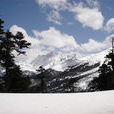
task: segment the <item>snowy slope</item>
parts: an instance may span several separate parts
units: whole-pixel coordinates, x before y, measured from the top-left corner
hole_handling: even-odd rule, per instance
[[[36,58],[32,59],[25,57],[21,56],[23,57],[18,57],[16,60],[18,64],[20,64],[23,70],[35,71],[35,70],[39,68],[39,66],[42,66],[46,68],[46,69],[51,68],[57,71],[63,71],[69,68],[69,67],[84,63],[88,63],[87,62],[91,65],[95,64],[96,63],[100,62],[101,65],[104,62],[105,58],[104,58],[108,52],[109,50],[110,49],[106,50],[102,52],[95,54],[91,54],[87,56],[83,56],[78,53],[69,55],[67,54],[60,53],[56,53],[52,52],[45,55],[38,55]]]
[[[114,101],[113,97],[114,95],[114,91],[104,91],[106,92],[102,92],[84,93],[66,94],[0,94],[0,114],[114,114]]]
[[[98,71],[99,67],[100,66],[103,64],[106,59],[105,57],[108,53],[110,49],[106,50],[97,54],[90,55],[79,59],[81,60],[79,61],[88,62],[90,66],[96,64],[96,63],[100,63],[101,64],[99,66],[94,68],[91,70],[86,71],[78,75],[79,76],[87,75],[85,77],[81,79],[76,83],[75,84],[76,90],[80,90],[79,91],[83,90],[84,91],[85,90],[86,92],[89,88],[89,86],[88,86],[91,81],[92,81],[94,77],[98,77],[99,75]]]
[[[93,54],[91,54],[87,56],[80,58],[80,61],[85,61],[89,62],[90,65],[93,64],[100,62],[100,65],[102,65],[105,60],[105,56],[109,53],[110,49],[108,49],[99,53]]]

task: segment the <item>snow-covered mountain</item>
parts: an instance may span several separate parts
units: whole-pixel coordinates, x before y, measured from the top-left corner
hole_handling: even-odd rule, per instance
[[[35,58],[31,59],[24,56],[17,57],[16,60],[19,65],[20,63],[20,65],[23,70],[27,70],[34,71],[40,67],[38,66],[42,66],[47,69],[49,68],[53,69],[57,71],[63,71],[69,68],[70,67],[74,67],[72,66],[78,65],[83,63],[87,63],[88,61],[89,65],[94,65],[96,63],[100,62],[101,65],[104,62],[106,54],[107,54],[109,49],[107,50],[106,50],[102,52],[95,54],[91,54],[84,56],[80,55],[82,54],[77,53],[73,54],[69,54],[57,53],[51,52],[47,54],[43,55],[39,55]]]
[[[84,56],[80,55],[79,53],[71,54],[56,53],[52,52],[44,55],[38,55],[36,58],[32,59],[21,57],[17,58],[16,60],[19,65],[20,63],[20,65],[24,72],[25,71],[34,72],[40,67],[38,66],[43,66],[43,67],[48,70],[46,71],[48,75],[47,78],[48,92],[67,92],[71,91],[71,88],[69,87],[69,83],[73,81],[73,85],[75,88],[76,89],[72,91],[86,91],[90,88],[88,86],[91,81],[93,78],[98,76],[98,70],[100,65],[102,65],[105,60],[105,57],[107,53],[108,53],[110,49],[108,49],[106,50],[96,54],[91,54]],[[52,69],[54,70],[51,70]]]

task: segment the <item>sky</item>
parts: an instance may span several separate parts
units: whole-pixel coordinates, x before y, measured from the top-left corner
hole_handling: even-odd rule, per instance
[[[0,0],[0,17],[5,21],[4,26],[5,30],[9,30],[8,29],[15,34],[18,30],[19,31],[23,32],[24,36],[25,36],[26,40],[32,43],[31,50],[30,52],[41,53],[45,54],[46,53],[54,51],[65,52],[63,53],[76,52],[85,54],[96,53],[102,51],[110,47],[111,45],[110,40],[111,42],[111,37],[114,36],[114,0]]]

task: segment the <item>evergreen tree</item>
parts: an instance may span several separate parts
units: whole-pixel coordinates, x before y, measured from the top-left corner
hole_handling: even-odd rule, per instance
[[[109,67],[105,64],[104,64],[99,68],[98,72],[99,70],[99,77],[96,77],[92,82],[92,84],[95,90],[97,89],[98,90],[108,90],[109,88],[109,83],[110,85],[109,80],[111,78],[110,73],[111,71]]]
[[[15,57],[13,53],[15,51],[19,54],[17,55],[24,54],[25,54],[25,48],[28,48],[30,46],[30,42],[29,44],[25,39],[24,41],[24,37],[22,33],[21,32],[17,32],[16,36],[15,34],[14,36],[10,31],[4,32],[2,24],[4,23],[0,18],[0,65],[4,68],[5,72],[4,78],[5,84],[5,85],[6,92],[15,92],[20,90],[20,92],[24,90],[26,89],[24,88],[27,88],[28,85],[25,85],[26,87],[24,87],[24,83],[26,83],[27,80],[29,83],[28,79],[26,80],[23,76],[22,78],[22,73],[20,67],[21,66],[16,65],[14,59]],[[23,88],[22,86],[23,84]]]
[[[45,93],[47,92],[46,79],[46,75],[45,70],[41,65],[37,71],[38,72],[37,76],[39,80],[40,78],[41,85],[40,83],[39,90],[40,92]]]

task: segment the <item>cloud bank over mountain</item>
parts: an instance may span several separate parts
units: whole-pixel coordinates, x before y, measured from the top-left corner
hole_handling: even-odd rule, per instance
[[[51,52],[55,52],[70,53],[74,52],[74,53],[78,52],[83,54],[94,53],[104,50],[110,47],[111,45],[111,37],[114,36],[114,35],[111,35],[106,38],[105,39],[103,42],[96,41],[91,38],[86,43],[80,44],[75,40],[76,38],[70,35],[63,33],[55,28],[53,27],[51,27],[47,30],[42,31],[34,30],[33,31],[34,36],[31,36],[27,34],[26,30],[23,29],[23,28],[16,25],[13,25],[10,29],[10,31],[14,34],[18,31],[22,32],[24,35],[26,40],[32,44],[30,48],[29,50],[28,48],[28,53],[33,53],[32,56],[35,56],[39,54],[39,55],[41,54],[45,54]]]

